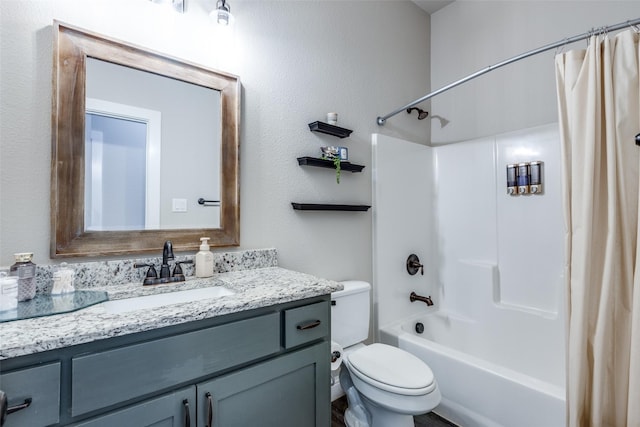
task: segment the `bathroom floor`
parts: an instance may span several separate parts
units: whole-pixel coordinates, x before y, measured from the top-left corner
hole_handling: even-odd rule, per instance
[[[415,427],[458,427],[452,423],[432,412],[414,417]],[[346,395],[332,402],[332,414],[331,427],[345,427],[343,415],[345,410],[347,407]]]

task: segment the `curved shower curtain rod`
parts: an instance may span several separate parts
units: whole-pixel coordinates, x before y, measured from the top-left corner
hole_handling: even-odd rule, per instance
[[[628,27],[634,28],[638,33],[640,29],[636,27],[640,22],[640,17],[636,19],[613,25],[593,29],[585,33],[561,40],[524,53],[485,68],[478,71],[426,95],[402,107],[401,107],[386,115],[377,117],[377,124],[381,126],[384,125],[387,119],[397,114],[446,91],[484,74],[506,65],[537,54],[556,48],[586,39],[595,34],[606,33],[606,32],[619,30]]]

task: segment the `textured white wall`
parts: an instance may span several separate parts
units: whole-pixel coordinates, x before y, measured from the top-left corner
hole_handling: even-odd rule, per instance
[[[488,1],[468,0],[455,2],[431,15],[431,88],[435,90],[484,68],[525,52],[587,31],[592,28],[615,24],[640,17],[640,4],[637,0],[625,1],[586,1],[582,0],[562,1]],[[471,139],[556,122],[557,118],[554,56],[556,51],[552,50],[498,69],[431,99],[432,113],[447,118],[451,122],[442,129],[434,122],[432,136],[433,144]],[[586,41],[567,46],[567,49],[585,48]]]
[[[241,142],[241,247],[246,248],[277,247],[282,266],[334,279],[359,278],[371,281],[371,213],[321,213],[292,211],[290,201],[364,203],[371,202],[371,160],[370,133],[378,132],[426,143],[430,124],[401,114],[379,129],[374,119],[402,105],[429,89],[429,16],[409,1],[258,1],[240,0],[231,2],[236,23],[231,32],[221,32],[210,25],[204,9],[215,3],[209,0],[189,0],[186,15],[164,14],[147,0],[0,0],[0,265],[11,264],[13,252],[35,251],[35,263],[49,263],[50,120],[51,102],[52,23],[55,19],[174,56],[239,75],[243,83]],[[347,145],[352,162],[367,165],[362,174],[345,173],[340,185],[336,185],[332,171],[298,166],[295,157],[318,154],[320,145]],[[307,123],[324,118],[327,111],[338,111],[340,124],[355,131],[349,139],[341,140],[308,132]]]

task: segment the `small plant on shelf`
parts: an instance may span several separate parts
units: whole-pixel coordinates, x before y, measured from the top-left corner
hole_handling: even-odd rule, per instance
[[[334,157],[333,159],[333,163],[336,169],[336,180],[337,184],[340,184],[341,163],[341,161],[340,157]]]
[[[321,147],[322,154],[322,158],[326,160],[332,160],[334,166],[336,170],[336,181],[338,185],[340,183],[341,165],[341,159],[338,147],[329,146],[327,147]]]

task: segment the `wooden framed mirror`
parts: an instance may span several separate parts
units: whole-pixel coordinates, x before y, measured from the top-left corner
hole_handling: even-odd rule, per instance
[[[54,43],[52,115],[51,224],[51,258],[65,257],[119,255],[160,251],[165,240],[172,240],[174,250],[197,250],[200,237],[210,237],[211,247],[238,246],[240,233],[239,174],[240,77],[212,70],[54,21]],[[104,117],[142,126],[140,147],[132,150],[129,137],[115,137],[117,144],[102,139],[103,131],[88,129],[103,118],[101,111],[113,108],[119,112],[104,113]],[[123,146],[127,151],[112,162],[110,152],[119,152]],[[138,118],[137,111],[151,111],[149,118]],[[124,100],[102,99],[121,92]],[[113,81],[97,80],[100,75],[110,76]],[[198,204],[199,197],[215,203]],[[103,135],[120,135],[119,131],[109,131]],[[186,92],[174,92],[173,86],[183,88]],[[119,113],[121,106],[134,113]],[[163,86],[154,86],[151,80],[159,80]],[[147,92],[138,95],[137,89],[146,88]],[[137,194],[129,187],[142,187]],[[147,105],[154,98],[158,104]]]

